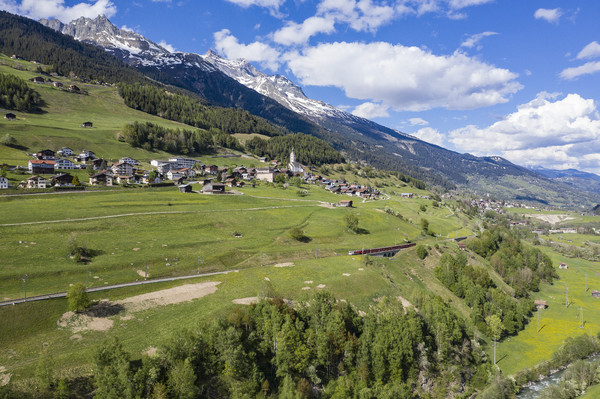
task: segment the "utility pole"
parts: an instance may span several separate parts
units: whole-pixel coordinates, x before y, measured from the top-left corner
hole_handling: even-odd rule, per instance
[[[27,279],[28,275],[26,274],[25,274],[23,279],[22,279],[24,282],[24,297],[26,300],[27,296]]]

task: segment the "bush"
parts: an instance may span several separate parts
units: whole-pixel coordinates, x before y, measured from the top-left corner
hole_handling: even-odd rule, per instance
[[[345,224],[346,222],[346,227],[351,231],[356,233],[358,230],[358,218],[356,215],[352,214],[347,214],[344,218]]]
[[[83,283],[74,283],[69,289],[67,293],[68,307],[69,311],[81,312],[85,311],[89,307],[91,303],[85,286]]]
[[[416,249],[417,255],[419,258],[420,259],[425,259],[428,254],[428,252],[426,248],[422,245],[418,245]]]
[[[306,242],[310,240],[305,234],[304,231],[297,227],[295,227],[290,230],[289,235],[294,240],[302,242]]]

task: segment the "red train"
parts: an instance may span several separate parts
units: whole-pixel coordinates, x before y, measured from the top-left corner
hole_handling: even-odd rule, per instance
[[[404,244],[392,246],[387,247],[375,248],[360,250],[349,251],[348,255],[361,255],[376,254],[382,252],[390,251],[399,250],[411,247],[417,245],[414,243],[406,243]]]

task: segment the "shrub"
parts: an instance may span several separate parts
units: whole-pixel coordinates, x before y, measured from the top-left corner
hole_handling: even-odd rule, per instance
[[[416,249],[417,255],[419,258],[420,259],[425,259],[428,254],[428,252],[426,248],[422,245],[418,245]]]
[[[67,293],[68,307],[70,311],[81,312],[85,311],[90,305],[90,300],[84,284],[82,283],[74,283],[69,289]]]

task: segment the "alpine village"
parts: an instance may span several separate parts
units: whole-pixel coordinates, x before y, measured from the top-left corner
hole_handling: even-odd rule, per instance
[[[500,156],[476,156],[445,148],[305,96],[301,88],[280,75],[267,75],[245,60],[231,60],[211,51],[203,55],[173,51],[125,27],[119,28],[104,15],[63,20],[0,10],[0,335],[0,398],[600,398],[600,177],[588,172],[573,176],[522,167]]]

